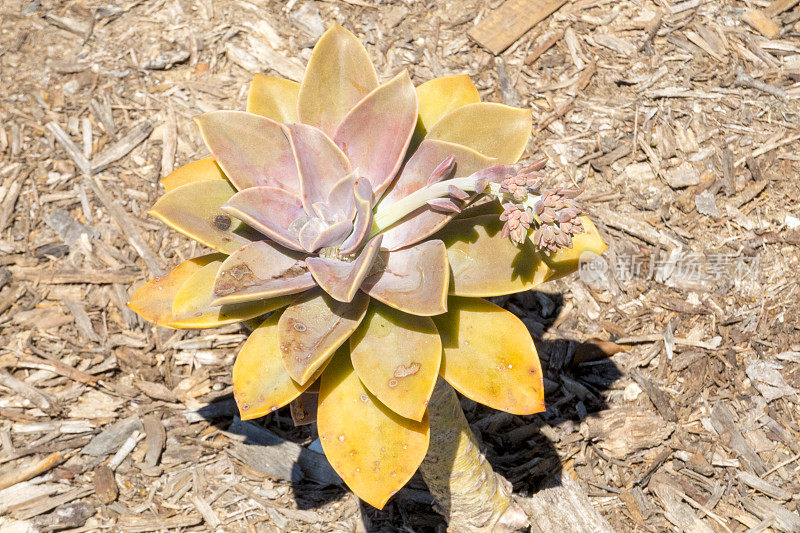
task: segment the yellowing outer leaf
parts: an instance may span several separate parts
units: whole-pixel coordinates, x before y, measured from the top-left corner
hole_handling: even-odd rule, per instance
[[[164,276],[152,279],[140,288],[133,296],[127,304],[132,310],[147,320],[158,325],[165,326],[176,318],[172,312],[173,301],[179,289],[189,278],[203,267],[212,262],[224,260],[226,256],[222,254],[211,254],[194,258],[181,263]]]
[[[301,122],[318,127],[331,136],[342,119],[358,102],[378,85],[377,75],[367,52],[357,37],[339,25],[334,23],[319,40],[314,49],[307,65],[298,96],[298,117]]]
[[[362,293],[357,293],[354,299],[348,303],[335,300],[319,290],[309,292],[297,302],[291,305],[281,316],[278,333],[279,345],[285,367],[290,376],[301,385],[311,381],[317,371],[350,336],[360,323],[366,313],[370,298]]]
[[[290,123],[297,122],[297,103],[300,84],[291,80],[259,74],[255,74],[249,90],[246,112],[260,115],[282,123]]]
[[[442,340],[444,353],[440,373],[453,387],[466,396],[492,408],[520,415],[536,413],[544,410],[542,371],[534,343],[525,325],[513,314],[487,301],[480,299],[451,297],[448,306],[449,312],[434,318]]]
[[[251,319],[287,305],[296,296],[286,296],[238,304],[231,304],[219,306],[211,306],[211,302],[216,297],[213,293],[213,284],[223,260],[219,259],[210,262],[195,272],[180,288],[175,295],[172,305],[172,313],[176,318],[166,325],[170,328],[210,328]]]
[[[545,281],[550,269],[528,239],[523,245],[517,246],[508,239],[500,236],[503,224],[496,215],[485,215],[466,219],[455,219],[435,236],[445,243],[451,271],[450,293],[459,296],[487,297],[515,293],[531,289]]]
[[[461,75],[447,76],[433,79],[426,82],[416,88],[419,101],[419,113],[422,124],[428,130],[442,118],[456,109],[468,104],[480,102],[480,96],[469,75]]]
[[[252,332],[238,353],[233,369],[233,385],[234,397],[239,408],[241,419],[246,420],[261,417],[289,403],[301,395],[308,385],[303,386],[294,381],[285,370],[278,346],[278,323],[281,313],[275,312]]]
[[[188,183],[203,181],[226,179],[225,175],[213,157],[207,157],[184,165],[173,171],[165,177],[160,182],[168,192]]]
[[[520,158],[524,151],[531,133],[532,125],[532,110],[515,108],[501,104],[482,102],[462,106],[445,116],[429,129],[426,139],[436,139],[464,145],[488,157],[497,158],[499,164],[513,164]]]
[[[236,232],[244,229],[243,224],[221,210],[221,206],[227,202],[236,191],[228,181],[223,179],[218,179],[199,182],[194,182],[183,185],[166,193],[154,205],[149,212],[174,229],[199,242],[228,255],[251,241]]]
[[[352,367],[346,350],[341,349],[322,376],[317,419],[320,440],[325,454],[332,466],[354,493],[372,506],[381,509],[390,497],[409,481],[426,455],[430,434],[427,413],[420,423],[401,417],[383,405],[365,389]]]
[[[579,269],[581,254],[588,253],[600,255],[608,248],[602,239],[595,225],[589,218],[584,216],[581,220],[584,229],[584,233],[573,236],[573,245],[571,249],[562,250],[550,256],[542,254],[542,257],[549,267],[551,271],[547,277],[547,281],[559,278],[571,274]]]
[[[431,318],[407,314],[373,301],[363,322],[350,339],[352,364],[362,382],[383,404],[404,417],[419,421],[426,414],[428,402],[436,381],[442,354],[441,340]]]

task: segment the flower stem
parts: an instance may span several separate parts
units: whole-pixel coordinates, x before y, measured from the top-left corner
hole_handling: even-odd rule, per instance
[[[494,471],[479,449],[476,437],[469,428],[455,392],[449,384],[440,378],[429,401],[429,411],[431,431],[430,443],[427,455],[420,467],[420,472],[436,502],[437,510],[445,516],[449,523],[448,531],[461,533],[514,531],[527,526],[528,520],[524,512],[511,501],[511,484]]]

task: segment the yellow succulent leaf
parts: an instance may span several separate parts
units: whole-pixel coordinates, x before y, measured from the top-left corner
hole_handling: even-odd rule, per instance
[[[189,183],[214,180],[226,179],[226,176],[213,157],[206,157],[179,167],[162,179],[160,183],[163,185],[167,192]]]
[[[519,415],[531,414],[544,410],[542,370],[536,349],[527,327],[513,314],[485,300],[473,298],[450,297],[448,305],[448,313],[433,317],[441,336],[444,353],[440,373],[455,389],[475,401],[496,409]]]
[[[243,321],[259,316],[288,305],[297,296],[285,296],[244,303],[215,306],[210,305],[215,296],[213,292],[213,284],[218,271],[223,262],[224,257],[210,262],[196,271],[178,290],[172,303],[172,313],[175,318],[166,325],[170,328],[210,328]]]
[[[516,162],[522,155],[527,145],[532,129],[532,113],[530,109],[520,109],[497,103],[480,102],[465,105],[456,109],[442,118],[429,129],[426,138],[447,141],[466,146],[488,157],[497,158],[499,164],[511,164]]]
[[[608,248],[594,224],[587,216],[580,217],[584,232],[573,236],[573,243],[572,248],[561,250],[549,256],[542,254],[542,257],[549,267],[550,271],[546,281],[560,278],[577,271],[580,265],[580,259],[582,254],[586,253],[600,255]]]
[[[322,446],[326,456],[335,470],[355,494],[371,505],[379,509],[383,508],[388,499],[409,481],[426,455],[430,434],[427,413],[420,422],[401,417],[382,404],[366,389],[353,369],[347,349],[342,347],[322,375],[318,408],[318,430]]]
[[[188,183],[166,193],[154,204],[149,213],[163,221],[167,225],[191,238],[220,252],[229,255],[251,241],[236,232],[248,229],[242,223],[221,210],[222,206],[237,192],[227,180],[215,179],[207,181]]]
[[[419,114],[423,128],[429,129],[443,117],[458,108],[468,104],[480,102],[480,95],[467,74],[441,77],[427,81],[416,88],[419,102]]]
[[[298,121],[297,114],[297,103],[300,84],[290,80],[256,73],[249,89],[246,111],[252,113],[260,115],[282,123],[293,123]]]
[[[535,287],[547,279],[549,268],[529,239],[524,244],[517,246],[506,237],[501,236],[503,224],[496,215],[490,215],[454,220],[435,236],[446,244],[451,274],[450,293],[458,296],[489,297],[525,291]]]
[[[255,328],[237,354],[233,369],[233,391],[242,419],[246,420],[260,417],[288,404],[303,393],[313,381],[305,385],[301,385],[294,381],[285,370],[281,354],[278,348],[278,323],[281,313],[277,311]],[[324,370],[324,365],[319,371]]]
[[[365,96],[378,86],[377,74],[366,50],[356,36],[339,25],[334,23],[317,42],[307,65],[298,96],[298,118],[302,123],[318,127],[331,137],[344,116]]]
[[[437,379],[442,353],[441,341],[433,321],[428,317],[406,314],[373,300],[365,318],[350,339],[352,363],[361,381],[383,404],[404,417],[419,421],[424,417],[430,397]]]
[[[210,263],[224,260],[226,256],[222,254],[209,254],[184,261],[165,275],[151,280],[141,287],[133,296],[127,304],[132,310],[148,321],[158,325],[165,326],[176,318],[172,312],[173,301],[180,288],[191,276]]]

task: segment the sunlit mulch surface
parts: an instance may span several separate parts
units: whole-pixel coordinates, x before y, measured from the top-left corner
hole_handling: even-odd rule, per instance
[[[247,83],[255,71],[299,79],[314,42],[330,21],[338,21],[362,37],[383,78],[406,68],[416,83],[445,74],[470,72],[484,99],[534,108],[534,129],[529,156],[549,155],[547,170],[552,182],[586,187],[584,200],[610,246],[603,261],[537,291],[500,300],[529,324],[546,367],[548,412],[524,418],[491,411],[466,400],[463,405],[493,464],[525,495],[562,469],[573,472],[597,509],[618,531],[800,531],[800,320],[799,316],[800,172],[800,8],[790,1],[570,1],[496,58],[470,40],[465,32],[502,2],[323,1],[253,2],[230,0],[126,0],[112,3],[3,0],[0,9],[0,449],[0,504],[0,521],[25,520],[35,529],[113,530],[420,531],[443,526],[421,481],[414,480],[381,511],[360,508],[358,500],[336,484],[323,487],[305,448],[317,438],[312,425],[295,429],[287,411],[263,419],[278,444],[249,448],[233,428],[230,367],[245,333],[236,326],[206,332],[156,330],[123,306],[135,286],[202,250],[144,213],[159,194],[158,181],[169,169],[207,154],[191,117],[208,110],[244,107]],[[745,8],[763,8],[780,32],[770,40],[742,20]],[[291,467],[295,457],[305,457],[305,468]]]

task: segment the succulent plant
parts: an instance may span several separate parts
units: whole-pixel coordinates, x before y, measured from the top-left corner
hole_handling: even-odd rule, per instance
[[[233,367],[233,391],[243,420],[260,417],[289,404],[299,424],[316,418],[322,447],[333,468],[359,497],[379,508],[410,479],[427,454],[430,431],[428,404],[439,376],[474,401],[511,413],[529,414],[544,410],[541,368],[532,338],[520,318],[482,298],[520,292],[575,270],[582,251],[602,252],[605,245],[574,199],[577,190],[541,188],[541,162],[526,166],[517,163],[528,143],[532,122],[531,111],[483,101],[467,75],[436,78],[415,88],[405,71],[381,85],[366,50],[352,33],[335,24],[323,35],[313,51],[301,83],[257,74],[250,88],[246,111],[209,112],[196,119],[211,156],[178,168],[161,182],[167,191],[149,212],[177,230],[216,251],[188,260],[138,290],[128,305],[145,319],[170,328],[209,328],[258,318]]]

